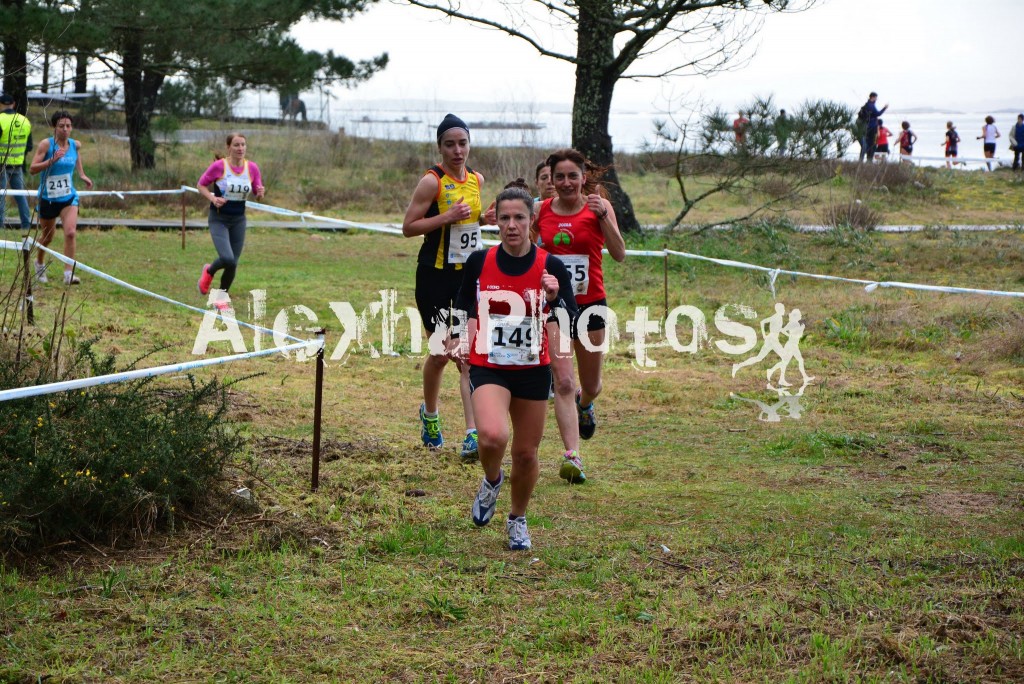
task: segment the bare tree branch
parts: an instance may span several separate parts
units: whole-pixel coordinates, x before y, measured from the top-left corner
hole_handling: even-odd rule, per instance
[[[440,12],[451,18],[461,19],[482,26],[495,29],[517,38],[523,40],[536,49],[541,55],[562,60],[573,64],[577,64],[577,57],[545,48],[538,40],[522,31],[497,21],[464,13],[454,8],[451,3],[446,7],[418,0],[406,0],[409,4],[419,7]]]

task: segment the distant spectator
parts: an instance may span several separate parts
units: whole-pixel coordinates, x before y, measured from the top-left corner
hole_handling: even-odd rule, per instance
[[[1011,130],[1011,148],[1014,152],[1013,170],[1017,171],[1024,170],[1024,113],[1018,115],[1016,124]]]
[[[877,92],[871,92],[867,101],[862,107],[858,114],[858,122],[865,126],[864,136],[861,140],[861,147],[860,162],[866,158],[870,161],[874,158],[877,142],[878,129],[880,122],[879,117],[888,109],[888,103],[879,110],[876,105],[878,96]]]
[[[898,142],[899,144],[901,161],[906,157],[912,156],[913,146],[917,139],[916,134],[911,130],[909,121],[902,121],[901,126],[902,131],[899,136]],[[911,160],[905,160],[909,162]]]
[[[738,112],[738,118],[735,119],[732,124],[737,148],[744,148],[746,143],[746,135],[750,122],[742,110]]]
[[[996,140],[1002,136],[995,125],[995,119],[990,115],[985,118],[985,124],[982,128],[982,134],[975,139],[983,140],[984,157],[987,159],[993,159],[996,149]],[[988,169],[992,169],[991,163],[987,163]]]
[[[958,145],[961,140],[952,121],[948,121],[946,125],[945,142],[940,144],[945,146],[945,155],[947,168],[952,168],[953,161],[958,155]]]
[[[777,143],[777,151],[780,156],[784,156],[787,150],[788,140],[791,133],[791,123],[786,113],[786,109],[780,109],[779,114],[774,123],[775,132]]]
[[[0,138],[0,228],[4,225],[6,205],[7,189],[18,190],[25,190],[23,167],[26,154],[31,148],[31,125],[28,119],[16,111],[14,96],[4,92],[0,97]],[[25,232],[31,227],[31,213],[26,196],[19,195],[14,198],[18,208],[21,228]]]
[[[877,126],[875,140],[875,152],[873,156],[874,161],[886,161],[890,151],[889,144],[889,138],[892,134],[892,131],[885,127],[882,119],[877,119]]]

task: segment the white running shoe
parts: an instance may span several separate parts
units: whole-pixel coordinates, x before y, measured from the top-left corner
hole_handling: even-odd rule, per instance
[[[478,493],[472,505],[472,518],[474,523],[478,526],[484,526],[489,523],[494,514],[499,493],[504,481],[504,474],[502,469],[499,474],[499,480],[497,484],[491,485],[487,480],[486,476],[483,477]]]
[[[514,551],[523,550],[530,550],[532,546],[531,538],[528,531],[526,517],[520,517],[506,520],[506,524],[509,540],[509,548]]]

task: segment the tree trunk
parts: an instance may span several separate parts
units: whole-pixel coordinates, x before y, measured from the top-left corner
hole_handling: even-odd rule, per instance
[[[164,79],[164,75],[145,71],[143,67],[143,47],[140,41],[128,35],[124,42],[123,56],[124,62],[123,69],[124,101],[126,128],[129,139],[130,155],[133,170],[155,168],[155,144],[152,138],[150,124],[155,108],[157,95]]]
[[[608,167],[602,180],[615,211],[619,229],[624,232],[636,231],[640,228],[629,197],[620,186],[614,166],[614,156],[611,137],[608,133],[609,116],[615,85],[619,76],[614,67],[614,18],[612,5],[605,0],[579,1],[579,21],[577,35],[577,66],[573,108],[572,139],[573,147],[584,153],[587,158],[598,165]]]
[[[88,54],[83,52],[78,52],[75,57],[76,63],[74,86],[74,93],[79,94],[84,94],[88,92],[88,77],[87,73],[88,63]]]
[[[88,85],[87,70],[89,58],[87,52],[83,51],[75,52],[75,70],[74,93],[79,94],[84,94],[88,92]],[[83,16],[88,16],[88,12],[90,8],[89,0],[79,0],[79,13]]]
[[[14,109],[20,114],[25,114],[29,110],[27,75],[29,71],[29,61],[24,45],[19,45],[14,38],[3,42],[3,91],[14,98]]]

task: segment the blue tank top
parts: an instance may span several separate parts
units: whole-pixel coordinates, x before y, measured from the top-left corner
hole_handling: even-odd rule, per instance
[[[69,139],[69,147],[65,155],[61,158],[51,167],[45,170],[40,181],[39,197],[48,201],[65,203],[71,201],[77,205],[78,195],[74,187],[73,178],[78,157],[77,146],[75,139]],[[55,138],[49,137],[49,148],[45,160],[51,159],[57,149]]]

